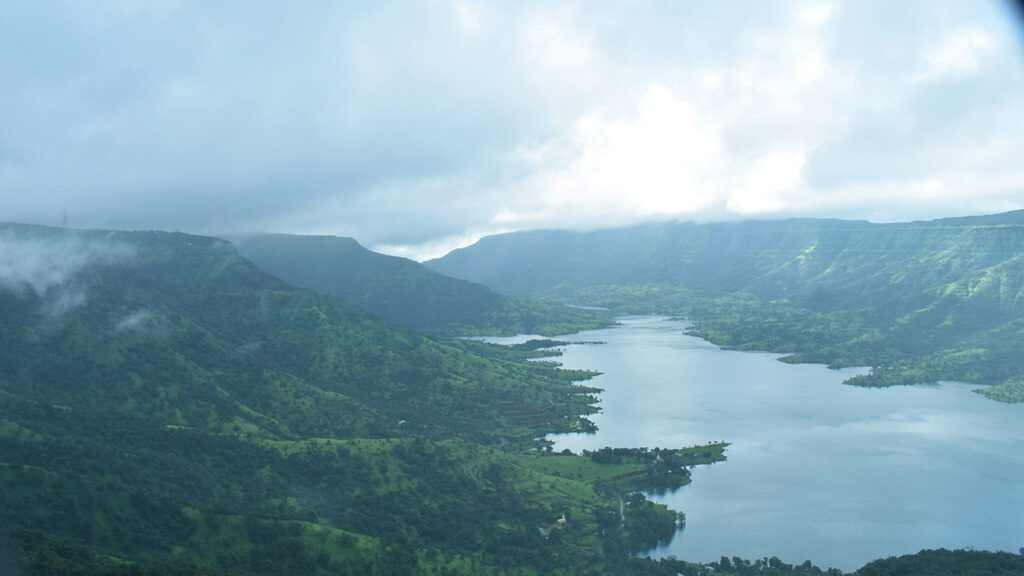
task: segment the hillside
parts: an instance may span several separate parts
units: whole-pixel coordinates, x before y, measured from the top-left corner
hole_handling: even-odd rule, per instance
[[[472,334],[509,335],[523,333],[554,335],[607,326],[611,321],[604,315],[497,293],[482,285],[441,275],[412,260],[375,253],[362,247],[354,239],[331,236],[308,236],[268,234],[248,237],[236,241],[240,253],[268,272],[293,284],[336,297],[354,306],[400,323],[415,330],[435,335],[468,335]]]
[[[810,564],[788,565],[775,558],[747,561],[735,558],[708,567],[673,559],[654,560],[634,555],[676,534],[681,516],[645,500],[639,489],[670,489],[689,483],[690,467],[724,459],[725,443],[678,449],[616,448],[581,454],[553,453],[542,434],[588,428],[597,389],[573,384],[594,374],[526,360],[541,354],[534,343],[519,348],[456,340],[438,343],[328,297],[290,285],[261,271],[222,240],[174,233],[82,231],[0,224],[0,484],[0,572],[6,575],[155,576],[386,574],[766,574],[826,574]],[[1019,571],[1019,556],[937,551],[870,563],[863,573],[928,572],[967,563],[978,573],[999,574]]]
[[[787,360],[821,362],[836,366],[869,365],[873,373],[850,382],[865,385],[887,385],[953,379],[1002,385],[984,392],[1003,400],[1023,400],[1024,360],[1019,353],[1024,341],[1024,211],[998,215],[891,224],[815,219],[711,224],[669,223],[591,232],[537,231],[487,237],[474,245],[425,264],[435,270],[512,293],[629,311],[686,315],[696,322],[692,332],[725,346],[793,353]]]
[[[629,450],[612,458],[550,453],[539,438],[550,432],[588,429],[596,390],[573,383],[593,375],[524,360],[529,354],[477,342],[438,343],[316,292],[299,289],[261,271],[225,241],[177,233],[82,231],[0,224],[0,527],[14,563],[26,574],[248,574],[567,573],[579,565],[630,566],[627,552],[649,548],[676,532],[676,513],[641,499],[619,515],[619,492],[667,482],[670,487],[689,481],[686,466],[722,459],[722,444],[677,451]]]

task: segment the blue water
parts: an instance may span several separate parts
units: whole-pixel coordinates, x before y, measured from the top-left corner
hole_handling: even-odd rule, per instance
[[[778,362],[774,354],[724,351],[704,341],[681,334],[686,324],[657,317],[626,317],[622,326],[577,334],[564,340],[607,343],[569,345],[560,360],[566,368],[594,369],[605,373],[588,383],[602,388],[602,413],[592,416],[600,431],[593,435],[555,435],[556,449],[594,449],[606,446],[679,447],[721,440],[732,442],[726,462],[693,469],[693,483],[671,493],[648,495],[686,513],[687,525],[667,546],[650,552],[655,558],[672,555],[691,561],[710,561],[731,555],[752,559],[775,555],[792,564],[810,560],[819,566],[853,570],[873,559],[938,547],[1017,551],[1024,545],[1024,405],[1002,405],[970,391],[977,386],[955,383],[882,389],[856,388],[840,384],[859,369],[834,371],[819,365],[791,365]]]

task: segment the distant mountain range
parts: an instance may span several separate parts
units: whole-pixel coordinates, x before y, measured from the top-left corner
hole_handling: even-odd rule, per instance
[[[367,250],[352,239],[332,236],[310,236],[266,234],[236,240],[239,252],[265,270],[295,285],[334,296],[354,306],[400,323],[415,330],[435,335],[456,335],[483,334],[492,335],[537,334],[548,336],[611,325],[608,315],[496,293],[483,285],[444,276],[412,260],[380,254]]]
[[[693,332],[727,346],[794,353],[790,360],[874,366],[873,373],[852,383],[875,385],[954,379],[1005,385],[986,392],[1005,400],[1023,399],[1024,350],[1024,210],[1005,214],[904,223],[878,224],[861,221],[806,219],[707,224],[673,222],[591,232],[533,231],[493,236],[424,264],[440,273],[484,284],[498,291],[629,311],[688,315],[696,323]]]

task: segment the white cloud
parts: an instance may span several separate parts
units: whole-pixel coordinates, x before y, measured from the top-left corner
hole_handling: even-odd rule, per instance
[[[804,151],[796,151],[777,151],[766,154],[756,159],[747,170],[743,184],[729,195],[726,206],[730,211],[746,215],[778,212],[793,207],[791,202],[796,198],[806,160]]]
[[[950,168],[927,174],[869,182],[857,182],[832,188],[804,191],[800,210],[793,213],[815,215],[828,214],[840,217],[866,218],[877,221],[892,221],[914,219],[926,219],[969,214],[990,214],[1020,209],[1021,190],[1024,190],[1024,169],[1011,173],[980,175],[970,170]],[[965,195],[970,196],[969,206],[963,205]]]
[[[70,283],[87,268],[94,265],[108,265],[122,261],[131,256],[133,250],[122,244],[81,238],[72,233],[45,238],[25,238],[12,235],[0,236],[0,287],[22,294],[27,290],[41,297],[52,291]]]
[[[926,56],[925,61],[926,70],[914,76],[916,80],[924,80],[944,78],[962,78],[973,74],[978,71],[982,60],[991,53],[995,46],[995,42],[991,34],[979,28],[970,28],[955,32],[947,36],[940,45]]]
[[[460,25],[465,32],[472,34],[476,34],[480,32],[482,26],[480,13],[478,9],[465,2],[461,2],[457,8],[457,14]]]
[[[939,109],[920,110],[924,94],[905,71],[920,61],[912,58],[862,62],[858,55],[867,41],[882,54],[913,52],[934,37],[929,27],[897,39],[881,34],[873,40],[838,34],[862,5],[793,2],[791,11],[775,25],[726,43],[733,49],[711,59],[675,62],[656,69],[645,89],[631,100],[621,92],[595,95],[566,133],[517,148],[516,169],[506,171],[520,176],[479,192],[495,204],[489,224],[478,232],[553,226],[583,228],[629,224],[653,218],[713,219],[794,215],[860,217],[888,220],[978,212],[985,205],[994,211],[1024,207],[1018,176],[1004,168],[1012,163],[1005,151],[1022,137],[1013,134],[1012,123],[992,121],[987,133],[968,120],[952,125]],[[979,28],[966,28],[944,40],[930,61],[936,74],[980,73],[985,56],[999,45]],[[613,78],[630,78],[635,84],[634,71],[615,68],[617,53],[595,49],[592,55]],[[590,36],[596,47],[607,48],[599,36]],[[897,174],[887,174],[893,162],[901,164]],[[853,147],[828,148],[838,142],[849,142]]]
[[[639,102],[633,115],[624,119],[611,119],[596,111],[582,115],[569,138],[557,139],[540,147],[522,150],[521,159],[528,165],[531,175],[518,191],[508,194],[525,200],[502,209],[491,220],[501,225],[564,221],[569,225],[586,226],[611,220],[621,222],[645,216],[662,217],[689,213],[709,206],[716,198],[713,175],[718,169],[722,144],[716,126],[700,115],[693,105],[679,99],[664,85],[656,84],[649,88]]]
[[[563,9],[558,11],[538,14],[524,24],[521,33],[521,40],[524,52],[529,62],[550,70],[561,71],[576,69],[590,64],[594,58],[595,50],[591,39],[574,25],[574,18],[569,10]]]
[[[822,77],[825,72],[825,57],[819,52],[810,52],[796,62],[794,69],[794,76],[801,84],[806,85]]]
[[[831,103],[836,94],[849,88],[849,80],[835,71],[821,26],[831,18],[833,4],[815,4],[793,12],[787,27],[749,38],[750,48],[714,66],[663,70],[661,75],[672,82],[653,81],[633,102],[634,109],[624,113],[613,105],[593,106],[580,114],[570,133],[518,150],[524,181],[506,185],[499,196],[505,200],[490,220],[493,225],[507,227],[568,226],[576,228],[627,224],[646,219],[677,217],[703,219],[777,213],[800,209],[804,170],[812,148],[832,135],[844,120]]]
[[[470,246],[486,235],[499,234],[510,230],[490,227],[484,230],[478,231],[468,230],[464,233],[436,238],[426,242],[414,244],[381,244],[368,247],[373,251],[411,259],[419,262],[441,257],[453,250]]]
[[[80,237],[74,232],[47,237],[24,237],[13,235],[0,235],[0,288],[23,296],[30,292],[39,299],[45,316],[56,317],[87,302],[86,287],[88,283],[81,278],[89,268],[119,263],[131,258],[134,252],[129,246],[120,243]]]
[[[138,332],[144,331],[146,325],[153,316],[152,312],[146,309],[140,309],[130,314],[117,322],[114,328],[114,332],[117,333],[125,331]]]
[[[798,20],[804,24],[813,27],[817,27],[821,26],[830,20],[833,14],[835,6],[830,2],[816,3],[798,6],[796,12]]]

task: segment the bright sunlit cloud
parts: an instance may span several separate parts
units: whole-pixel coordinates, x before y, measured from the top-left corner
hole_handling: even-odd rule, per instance
[[[474,7],[464,2],[458,5],[457,12],[459,23],[466,32],[473,34],[480,32],[481,28],[481,18],[479,12]]]
[[[806,158],[802,151],[780,151],[767,154],[756,159],[751,165],[744,178],[742,185],[733,191],[727,202],[727,208],[735,213],[752,215],[777,212],[790,207],[790,203],[797,195]]]
[[[921,80],[946,77],[961,78],[977,72],[982,62],[991,52],[994,46],[994,41],[992,35],[976,27],[954,32],[945,38],[939,46],[926,56],[927,69],[916,77]]]
[[[834,9],[834,4],[831,2],[822,2],[804,5],[797,7],[797,14],[800,21],[809,26],[815,27],[820,26],[829,20],[832,16]]]
[[[699,117],[693,106],[679,100],[664,86],[654,85],[644,94],[634,115],[623,120],[609,120],[599,112],[591,112],[580,118],[569,137],[556,139],[540,148],[522,151],[522,156],[529,164],[530,178],[521,183],[520,194],[513,190],[506,195],[525,199],[518,211],[503,209],[493,220],[501,224],[521,224],[539,220],[550,226],[561,220],[573,226],[629,221],[644,216],[667,216],[690,213],[714,202],[713,174],[720,157],[721,142],[716,127]]]

